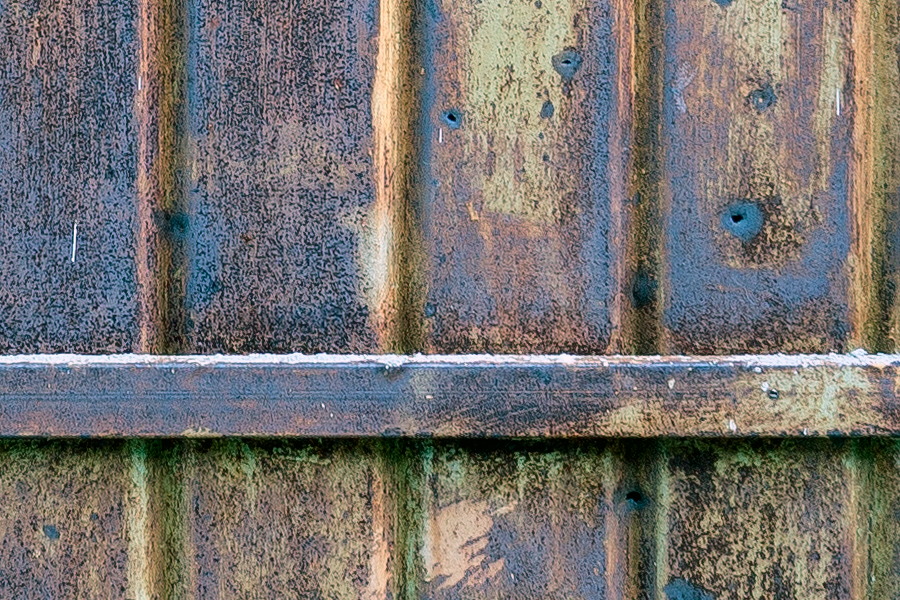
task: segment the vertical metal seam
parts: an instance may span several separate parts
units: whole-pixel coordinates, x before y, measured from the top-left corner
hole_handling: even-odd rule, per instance
[[[418,46],[415,42],[414,0],[380,0],[378,46],[371,105],[374,142],[374,168],[376,198],[372,209],[370,243],[363,246],[363,251],[375,256],[361,256],[361,262],[368,267],[368,304],[373,313],[373,325],[380,338],[380,347],[388,352],[409,353],[421,348],[422,285],[418,285],[421,240],[414,187],[415,145],[415,122],[418,103],[415,68]]]
[[[138,127],[137,194],[138,214],[136,265],[139,299],[139,333],[136,351],[146,353],[173,353],[183,350],[179,342],[184,324],[184,284],[186,256],[183,249],[189,226],[185,209],[185,196],[181,182],[186,71],[186,7],[178,0],[140,0],[138,14],[138,66],[135,110]]]
[[[628,276],[622,280],[623,293],[628,300],[623,321],[626,325],[622,352],[632,354],[658,354],[661,350],[664,263],[662,241],[662,149],[660,144],[663,95],[663,33],[662,18],[663,0],[637,0],[633,5],[633,31],[630,75],[632,79],[632,133],[630,157],[630,191],[626,257]]]

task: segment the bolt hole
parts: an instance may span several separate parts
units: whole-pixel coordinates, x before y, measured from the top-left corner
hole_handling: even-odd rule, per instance
[[[639,509],[647,505],[649,501],[647,497],[639,490],[633,490],[626,493],[625,498],[626,502],[630,508]]]
[[[721,224],[726,230],[744,242],[749,242],[761,231],[764,221],[764,216],[762,211],[757,203],[744,201],[736,203],[726,208],[721,217]]]
[[[773,400],[775,400],[779,399],[779,393],[777,390],[771,389],[768,392],[768,397]]]
[[[457,109],[451,109],[444,112],[442,116],[442,120],[452,129],[456,129],[460,128],[462,120],[462,115]]]
[[[570,81],[579,69],[582,63],[582,56],[575,50],[570,48],[552,57],[552,64],[555,70],[563,77],[564,81]]]

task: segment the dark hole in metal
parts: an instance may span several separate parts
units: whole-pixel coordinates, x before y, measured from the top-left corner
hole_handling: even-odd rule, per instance
[[[462,115],[457,109],[451,109],[444,112],[442,118],[445,123],[452,129],[457,129],[461,127],[462,121]]]
[[[779,397],[779,392],[773,389],[768,391],[768,397],[773,400],[777,400]]]
[[[752,91],[748,96],[748,101],[753,108],[759,112],[762,112],[774,105],[776,103],[777,97],[771,83],[766,83],[760,88]]]
[[[552,57],[552,64],[554,68],[566,81],[571,80],[579,69],[582,63],[582,56],[575,50],[570,48]]]
[[[633,490],[626,493],[625,498],[626,502],[630,508],[638,509],[646,506],[649,502],[646,496],[640,490]]]
[[[759,205],[754,202],[750,202],[745,201],[735,203],[727,207],[721,217],[721,223],[724,228],[743,242],[748,242],[754,238],[761,230],[764,223],[764,215]]]

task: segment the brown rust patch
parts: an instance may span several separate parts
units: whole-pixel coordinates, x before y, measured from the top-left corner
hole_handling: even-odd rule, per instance
[[[663,349],[674,353],[785,352],[831,351],[845,349],[853,333],[850,309],[850,266],[868,267],[854,262],[860,246],[852,240],[864,233],[853,221],[864,222],[868,215],[863,205],[851,203],[851,183],[865,177],[865,164],[853,164],[857,112],[852,68],[865,73],[865,59],[856,64],[850,41],[856,16],[852,5],[817,5],[794,11],[778,0],[730,3],[725,8],[707,0],[673,3],[665,30],[664,178],[668,204],[665,217],[667,276],[663,287],[666,334]]]
[[[59,352],[122,352],[142,349],[139,333],[139,292],[135,274],[137,199],[136,181],[138,133],[133,115],[138,67],[137,3],[128,1],[110,3],[87,0],[67,0],[63,2],[7,2],[0,9],[0,196],[4,199],[0,219],[0,271],[4,279],[0,291],[0,353]]]
[[[539,4],[504,1],[499,3],[466,5],[440,1],[431,4],[426,21],[426,85],[423,134],[424,207],[427,254],[426,351],[605,352],[617,322],[619,264],[613,242],[621,228],[619,207],[625,191],[624,157],[627,144],[629,76],[626,48],[619,52],[618,42],[628,37],[629,10],[615,3],[590,5],[578,0],[550,0]]]

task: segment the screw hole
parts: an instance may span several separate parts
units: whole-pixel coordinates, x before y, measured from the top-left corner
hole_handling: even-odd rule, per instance
[[[572,79],[582,64],[582,57],[578,52],[570,48],[552,57],[552,64],[555,70],[563,77],[564,81],[568,81]]]
[[[732,234],[744,242],[749,242],[761,231],[764,220],[764,216],[760,207],[755,202],[740,202],[727,207],[722,215],[721,220],[722,226]]]
[[[630,508],[637,509],[645,507],[649,501],[647,497],[639,490],[633,490],[626,493],[625,498],[626,502]]]
[[[768,392],[768,397],[773,400],[775,400],[779,399],[779,393],[777,390],[771,389]]]
[[[758,89],[751,92],[748,97],[748,101],[753,108],[759,112],[762,112],[774,105],[776,103],[777,97],[773,88],[768,82],[765,85]]]
[[[460,128],[462,120],[462,115],[457,109],[451,109],[444,112],[442,116],[442,120],[452,129],[456,129]]]

